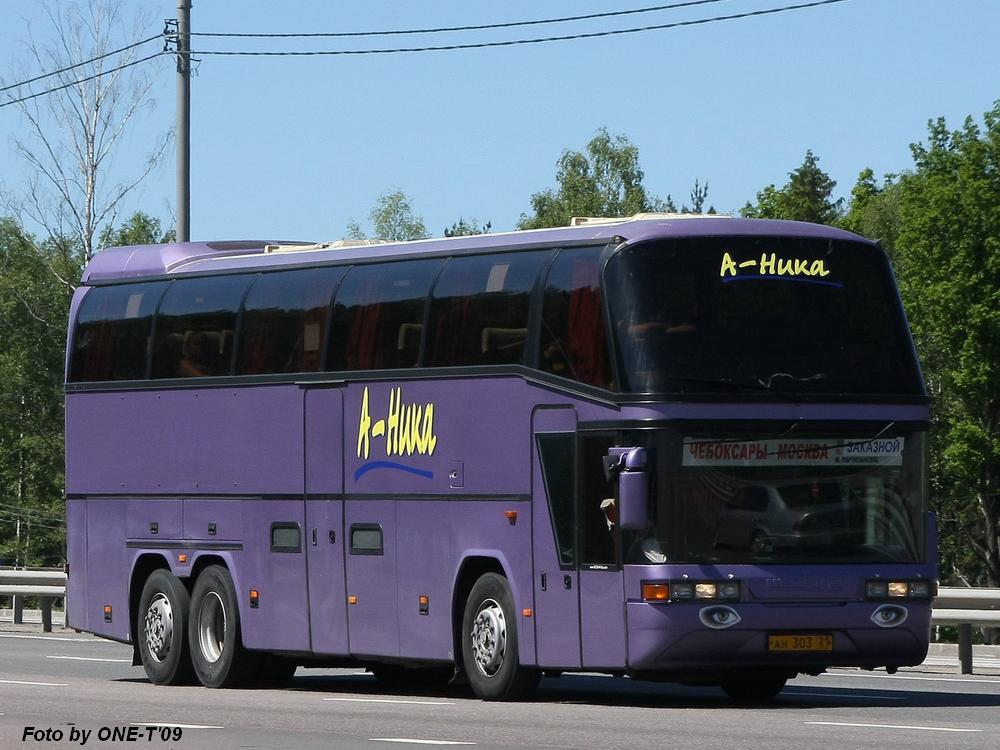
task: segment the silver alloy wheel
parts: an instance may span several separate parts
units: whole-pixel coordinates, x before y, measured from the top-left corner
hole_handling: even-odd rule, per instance
[[[206,661],[213,663],[219,660],[225,647],[226,617],[225,605],[217,592],[209,591],[204,597],[199,608],[197,625],[199,646],[202,654]]]
[[[502,666],[506,649],[506,623],[502,607],[494,599],[487,599],[481,605],[478,613],[474,621],[471,635],[474,660],[481,673],[487,677],[494,677]]]
[[[157,592],[150,602],[145,617],[145,641],[147,650],[154,661],[161,663],[166,659],[169,653],[173,634],[173,614],[170,602],[165,593]]]

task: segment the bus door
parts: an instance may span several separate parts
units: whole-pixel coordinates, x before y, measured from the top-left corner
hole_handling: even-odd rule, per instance
[[[343,479],[341,468],[343,429],[343,389],[338,387],[309,387],[305,393],[306,458],[305,462],[306,526],[305,541],[307,552],[309,609],[312,651],[321,654],[345,655],[349,652],[344,568]]]
[[[576,493],[577,554],[579,571],[580,621],[582,656],[582,666],[588,668],[623,668],[626,663],[626,640],[624,582],[619,550],[620,531],[615,510],[615,481],[605,476],[604,457],[617,442],[615,434],[580,431],[578,435],[578,459]]]
[[[534,616],[537,665],[544,667],[572,668],[581,666],[580,619],[575,527],[576,427],[577,421],[575,409],[568,407],[538,407],[533,414],[532,521],[534,572]]]

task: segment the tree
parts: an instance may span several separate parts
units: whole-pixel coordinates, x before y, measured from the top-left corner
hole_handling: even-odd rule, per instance
[[[163,243],[176,241],[176,234],[173,227],[165,232],[161,231],[161,223],[159,219],[150,216],[138,210],[123,224],[117,228],[108,225],[102,233],[100,243],[100,248],[134,245],[143,245]]]
[[[429,237],[422,218],[414,214],[410,199],[404,192],[397,190],[380,196],[369,214],[374,239],[390,241],[402,241],[424,239]],[[348,223],[348,236],[353,239],[367,239],[367,235],[356,222],[352,221]]]
[[[473,218],[467,221],[464,218],[460,217],[459,221],[453,224],[450,228],[444,229],[444,237],[455,237],[488,234],[491,229],[491,222],[487,221],[485,225],[480,226],[477,220]]]
[[[872,169],[866,168],[860,174],[852,192],[848,211],[837,223],[843,228],[869,238],[878,240],[890,255],[894,254],[896,243],[901,227],[900,205],[901,189],[895,175],[885,175],[882,185],[877,184]]]
[[[832,192],[837,183],[818,167],[819,158],[814,155],[811,150],[807,150],[803,164],[789,174],[789,182],[779,190],[772,183],[758,192],[756,204],[747,203],[741,211],[744,217],[794,220],[825,224],[834,223],[842,213],[843,199],[832,200]]]
[[[928,143],[911,146],[916,169],[900,178],[896,191],[899,203],[900,229],[894,252],[904,302],[933,401],[931,487],[942,530],[942,545],[949,576],[978,585],[1000,586],[1000,179],[1000,100],[984,117],[985,132],[969,117],[961,129],[950,132],[942,118],[929,123]]]
[[[66,85],[61,91],[16,103],[28,125],[28,137],[14,139],[14,148],[29,169],[25,196],[6,195],[7,209],[20,220],[26,217],[47,232],[49,242],[56,240],[60,264],[81,267],[97,252],[97,238],[113,223],[125,199],[158,165],[172,136],[169,132],[157,140],[144,160],[119,173],[130,175],[119,180],[111,177],[112,165],[133,122],[154,104],[150,92],[153,80],[145,66],[121,67],[137,61],[151,48],[133,47],[115,55],[108,53],[139,41],[142,32],[138,18],[129,25],[117,0],[96,0],[87,3],[60,6],[47,12],[56,39],[50,44],[37,43],[28,27],[26,46],[30,63],[17,69],[17,79],[29,79],[42,71],[63,70],[49,78],[11,90],[5,94],[9,101],[46,89]],[[71,278],[59,277],[61,284],[72,286]]]
[[[665,201],[649,195],[643,185],[644,174],[639,165],[638,148],[623,135],[612,135],[602,127],[587,146],[586,155],[576,151],[565,150],[557,163],[557,190],[548,189],[531,196],[532,215],[522,215],[518,224],[519,229],[532,229],[557,226],[567,226],[572,216],[628,216],[638,213],[654,211],[677,211],[669,195]]]
[[[0,556],[6,564],[59,564],[63,558],[64,541],[63,478],[63,355],[69,300],[66,288],[48,268],[65,278],[76,280],[77,271],[54,242],[38,243],[10,219],[0,219],[0,359]]]

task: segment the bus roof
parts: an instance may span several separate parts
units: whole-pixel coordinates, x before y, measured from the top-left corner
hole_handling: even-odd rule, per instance
[[[405,242],[357,244],[339,242],[317,243],[265,240],[171,243],[108,248],[95,256],[85,270],[82,281],[86,284],[123,279],[208,273],[327,263],[368,261],[380,259],[469,254],[491,250],[596,244],[614,241],[630,244],[647,240],[707,236],[785,236],[837,240],[868,241],[852,233],[832,227],[801,222],[719,217],[645,214],[622,220],[583,220],[576,226]]]

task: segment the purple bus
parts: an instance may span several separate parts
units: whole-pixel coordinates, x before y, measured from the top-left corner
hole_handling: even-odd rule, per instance
[[[616,220],[589,220],[567,228],[391,244],[218,242],[111,248],[90,262],[72,305],[66,377],[67,498],[70,625],[130,645],[153,683],[220,686],[287,681],[298,665],[363,666],[383,681],[421,684],[465,679],[483,699],[513,699],[533,689],[540,676],[579,671],[719,686],[736,699],[769,699],[793,676],[839,666],[896,669],[925,659],[936,583],[936,532],[925,494],[928,399],[888,260],[878,245],[839,229],[794,222],[654,215]]]

